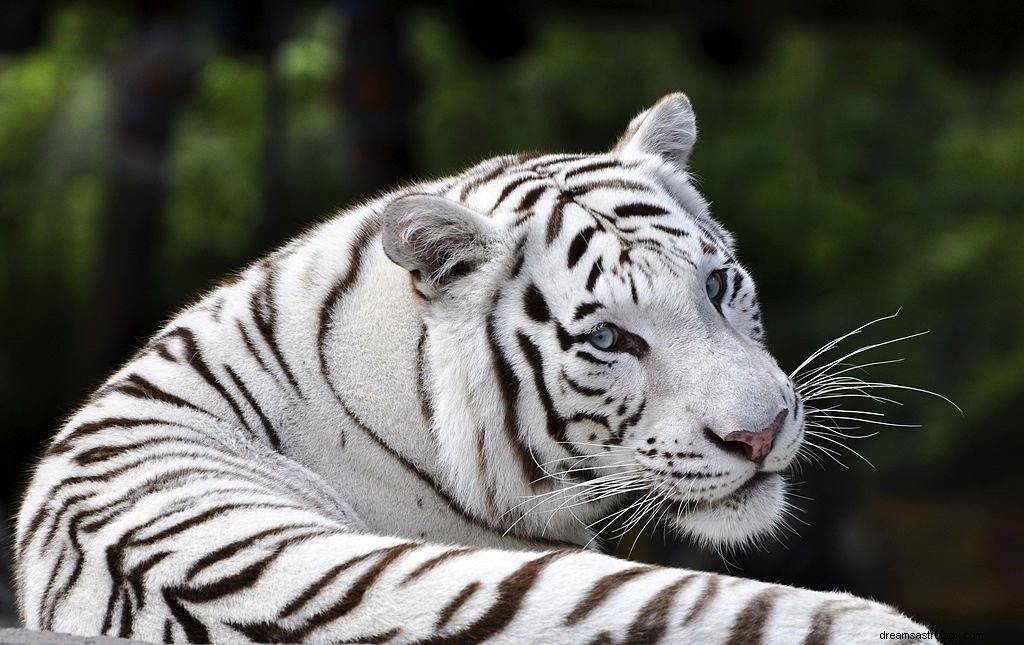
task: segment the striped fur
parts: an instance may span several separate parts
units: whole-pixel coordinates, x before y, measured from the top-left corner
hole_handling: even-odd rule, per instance
[[[89,635],[103,633],[156,641],[364,642],[369,643],[559,642],[874,643],[878,633],[926,631],[888,607],[839,593],[822,593],[692,571],[638,565],[595,552],[595,532],[610,518],[634,525],[656,520],[714,544],[743,544],[775,529],[785,505],[782,477],[803,439],[803,410],[793,386],[765,349],[753,281],[737,261],[732,238],[711,217],[684,169],[696,132],[686,97],[674,94],[635,119],[613,151],[599,155],[524,155],[494,158],[449,179],[411,186],[338,215],[222,284],[176,317],[98,390],[58,433],[37,466],[19,515],[16,550],[20,610],[25,626]]]

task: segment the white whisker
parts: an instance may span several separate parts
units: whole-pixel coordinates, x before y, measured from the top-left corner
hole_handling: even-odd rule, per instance
[[[906,424],[891,422],[887,422],[871,419],[865,419],[851,416],[835,415],[837,416],[830,415],[822,418],[830,420],[838,420],[853,421],[864,424],[868,424],[887,427],[912,428],[920,428],[921,424]]]
[[[899,314],[899,309],[893,314],[875,319],[827,343],[814,352],[791,372],[789,376],[791,380],[805,367],[823,354],[826,353],[843,341],[861,332],[871,326],[879,322],[896,318]]]
[[[856,450],[845,444],[822,433],[808,433],[818,438],[839,446],[859,458],[873,468],[875,467],[871,462]]]
[[[828,457],[845,469],[849,468],[846,464],[839,460],[840,453],[830,448],[814,443],[808,438],[806,438],[804,444],[807,448],[819,451],[823,455]],[[808,432],[808,436],[813,433]]]

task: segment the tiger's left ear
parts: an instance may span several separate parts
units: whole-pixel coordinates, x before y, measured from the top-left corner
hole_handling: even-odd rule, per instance
[[[487,242],[495,226],[480,214],[448,199],[432,195],[410,195],[398,199],[387,205],[383,213],[383,244],[386,255],[395,263],[407,269],[427,295],[432,294],[458,278],[472,271],[487,258]]]
[[[633,119],[615,146],[614,151],[621,154],[640,153],[658,156],[677,167],[680,171],[684,171],[689,157],[697,137],[696,121],[692,107],[687,97],[681,93],[673,93],[662,98],[651,108],[643,112]]]

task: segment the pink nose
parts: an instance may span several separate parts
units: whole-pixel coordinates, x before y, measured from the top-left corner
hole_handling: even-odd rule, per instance
[[[723,440],[726,445],[740,449],[747,459],[755,463],[761,463],[771,450],[776,436],[781,429],[788,415],[788,409],[783,409],[777,415],[770,425],[765,428],[754,432],[744,431],[734,431],[726,435]]]

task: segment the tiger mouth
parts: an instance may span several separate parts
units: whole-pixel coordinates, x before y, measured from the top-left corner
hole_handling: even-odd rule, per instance
[[[772,476],[778,476],[772,473],[758,472],[753,475],[750,479],[724,498],[715,503],[717,504],[733,500],[738,500],[746,497],[760,487],[764,485]]]
[[[667,511],[679,513],[713,510],[725,507],[736,508],[743,505],[749,497],[768,484],[773,477],[778,477],[776,473],[757,472],[734,490],[723,497],[715,499],[677,499],[668,498],[667,503]]]

